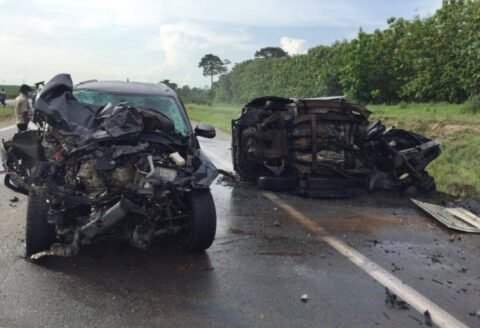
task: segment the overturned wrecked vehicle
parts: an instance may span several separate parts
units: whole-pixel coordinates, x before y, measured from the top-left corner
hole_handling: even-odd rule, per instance
[[[209,187],[217,174],[216,168],[201,151],[196,136],[214,138],[215,128],[202,123],[193,131],[181,102],[172,90],[166,86],[142,83],[90,81],[77,85],[74,90],[70,75],[60,74],[47,83],[36,98],[34,119],[40,129],[17,133],[11,140],[4,142],[6,175],[5,184],[11,189],[29,195],[26,223],[26,255],[34,259],[47,255],[69,256],[77,253],[80,246],[104,239],[117,239],[126,240],[135,246],[144,249],[160,237],[179,243],[187,250],[200,251],[208,248],[214,240],[216,228],[216,213]]]
[[[421,193],[429,193],[435,190],[435,181],[425,170],[426,166],[440,154],[441,150],[439,142],[411,132],[394,128],[388,129],[379,121],[369,122],[368,118],[371,113],[366,108],[346,101],[341,97],[302,99],[298,100],[278,97],[261,97],[253,100],[246,104],[242,110],[240,118],[232,121],[232,156],[235,169],[243,179],[256,182],[260,188],[270,190],[294,190],[299,193],[311,197],[348,197],[360,190],[382,190],[399,189],[410,194]]]

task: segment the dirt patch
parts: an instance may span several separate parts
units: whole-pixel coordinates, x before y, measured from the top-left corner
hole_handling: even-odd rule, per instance
[[[451,134],[461,132],[467,130],[480,134],[480,125],[476,124],[471,124],[463,123],[465,124],[451,123],[444,123],[440,122],[438,123],[433,123],[429,124],[429,129],[430,129],[436,132],[440,132],[442,134]]]
[[[435,133],[437,137],[441,137],[453,134],[462,132],[468,130],[474,133],[480,133],[480,124],[476,123],[444,121],[413,120],[409,120],[404,122],[396,118],[386,117],[384,119],[387,124],[400,128],[406,128],[411,129],[417,132],[428,133],[428,134]]]
[[[0,128],[6,127],[11,125],[16,124],[16,120],[14,116],[11,116],[7,117],[0,117]]]
[[[425,221],[416,219],[402,215],[368,213],[359,213],[348,216],[332,218],[327,220],[322,220],[321,225],[331,232],[356,232],[364,234],[370,234],[380,229],[402,226],[412,225],[425,226]]]

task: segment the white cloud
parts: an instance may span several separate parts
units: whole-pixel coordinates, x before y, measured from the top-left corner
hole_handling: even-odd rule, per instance
[[[164,66],[178,67],[181,64],[192,58],[189,57],[193,54],[197,56],[199,51],[205,52],[210,51],[218,52],[218,49],[224,48],[235,49],[241,49],[250,48],[249,44],[251,37],[244,31],[240,29],[217,31],[198,24],[186,23],[179,23],[175,24],[166,24],[160,27],[158,34],[150,39],[147,44],[147,48],[162,51],[165,57]]]
[[[372,1],[338,0],[334,1],[302,0],[294,3],[290,0],[135,0],[34,0],[10,1],[0,0],[2,12],[0,23],[0,61],[2,65],[2,81],[11,83],[30,82],[46,79],[61,71],[70,72],[76,81],[91,78],[145,80],[154,82],[167,78],[177,83],[201,86],[209,83],[197,66],[201,57],[209,52],[237,63],[253,57],[254,51],[274,43],[283,35],[280,41],[281,47],[291,54],[305,53],[307,45],[305,40],[288,37],[294,33],[309,40],[308,46],[324,42],[328,43],[356,32],[359,26],[371,29],[383,26],[393,10],[396,16],[399,8],[404,9],[408,16],[431,12],[441,5],[441,0],[410,0],[395,6],[386,0],[374,8],[367,6]]]
[[[284,37],[281,37],[280,42],[281,48],[291,55],[295,55],[302,54],[306,53],[307,48],[306,50],[305,44],[306,40],[298,39],[291,38],[286,36],[282,36]]]
[[[221,30],[195,23],[180,22],[173,24],[165,24],[160,27],[155,35],[148,39],[145,46],[147,50],[158,54],[159,63],[152,66],[150,74],[158,79],[168,78],[181,85],[186,84],[202,85],[207,84],[200,68],[198,68],[198,63],[203,55],[210,53],[216,54],[222,58],[235,59],[230,57],[231,53],[240,54],[244,59],[245,53],[253,53],[256,46],[252,42],[252,36],[242,28],[236,28],[226,27]]]

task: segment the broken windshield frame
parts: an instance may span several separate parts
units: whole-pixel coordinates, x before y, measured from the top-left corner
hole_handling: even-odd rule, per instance
[[[148,108],[166,116],[173,121],[176,132],[183,136],[187,136],[189,129],[179,104],[172,97],[159,95],[140,94],[136,94],[101,92],[89,90],[76,90],[72,93],[78,100],[84,103],[96,105],[104,105],[108,103],[116,104],[119,103],[125,103],[129,106],[140,108]]]

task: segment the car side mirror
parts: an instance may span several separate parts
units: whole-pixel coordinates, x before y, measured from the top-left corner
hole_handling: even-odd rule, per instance
[[[196,136],[198,136],[208,138],[213,138],[216,136],[216,132],[214,127],[212,125],[205,123],[200,123],[195,127],[194,131]]]

